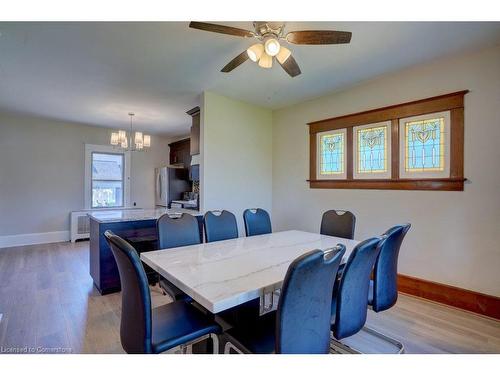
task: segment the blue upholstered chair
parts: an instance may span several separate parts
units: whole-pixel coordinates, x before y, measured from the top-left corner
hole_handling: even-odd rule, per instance
[[[371,273],[380,251],[386,239],[385,235],[368,239],[358,244],[353,250],[348,259],[343,270],[341,277],[337,279],[334,289],[332,303],[332,314],[331,318],[332,324],[331,328],[334,338],[338,340],[354,335],[362,329],[365,324],[367,315],[369,289]],[[342,345],[340,342],[332,342],[333,346]]]
[[[259,208],[254,209],[246,209],[243,214],[246,236],[252,236],[264,234],[272,233],[272,229],[270,217],[267,211]]]
[[[152,309],[151,304],[151,297],[147,278],[141,261],[135,249],[128,243],[108,230],[105,235],[116,261],[120,276],[122,295],[122,306],[120,332],[121,345],[127,353],[142,353],[147,354],[160,353],[179,346],[182,348],[210,337],[213,341],[214,352],[218,352],[218,339],[217,334],[221,331],[220,327],[204,314],[191,305],[183,301],[177,301]]]
[[[383,234],[388,237],[381,249],[374,268],[373,278],[370,282],[370,286],[368,300],[368,304],[372,307],[373,311],[378,312],[384,311],[392,307],[396,302],[398,297],[397,284],[397,268],[399,251],[404,238],[412,225],[404,224],[392,227]],[[398,353],[404,353],[404,345],[399,341],[391,337],[377,331],[369,327],[365,326],[364,331],[374,335],[383,340],[388,342],[396,347]]]
[[[320,229],[320,233],[326,235],[350,239],[354,239],[355,225],[356,219],[353,213],[349,211],[333,210],[329,210],[324,213],[322,217],[321,225]]]
[[[404,224],[392,227],[384,233],[387,238],[382,248],[375,264],[373,280],[370,283],[369,304],[375,312],[380,312],[388,309],[396,303],[398,297],[397,288],[397,267],[400,248],[404,238],[412,225]]]
[[[194,216],[184,213],[179,216],[170,216],[167,214],[162,215],[157,221],[158,245],[159,249],[165,249],[199,244],[201,242],[198,221]],[[178,288],[167,280],[161,277],[159,283],[163,291],[175,300],[189,300],[190,298]]]
[[[289,267],[282,286],[277,311],[264,315],[252,323],[234,327],[226,332],[227,342],[225,346],[225,353],[230,353],[231,349],[241,353],[257,353],[261,354],[276,353],[285,353],[320,354],[329,352],[330,344],[330,323],[332,292],[338,267],[346,248],[342,244],[337,247],[324,252],[320,250],[314,250],[303,255],[294,260]]]
[[[224,210],[220,211],[208,211],[204,216],[204,222],[205,238],[206,242],[211,242],[224,240],[238,238],[238,230],[236,218],[231,212]]]

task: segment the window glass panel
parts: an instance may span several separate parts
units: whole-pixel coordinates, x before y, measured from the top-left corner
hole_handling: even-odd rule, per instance
[[[387,154],[388,150],[387,143],[387,126],[366,128],[357,130],[357,173],[383,173],[388,171]]]
[[[95,153],[92,153],[92,162],[91,166],[92,174],[92,194],[91,196],[93,208],[104,207],[119,207],[124,205],[123,194],[124,187],[123,182],[124,157],[123,154]]]
[[[112,207],[123,206],[123,181],[92,181],[92,207]]]
[[[345,132],[341,132],[337,133],[331,133],[320,136],[320,175],[343,174],[345,170],[345,162],[344,158],[345,152]]]
[[[422,178],[445,178],[450,176],[450,111],[435,113],[399,119],[400,147],[400,177],[413,179]]]
[[[123,154],[115,154],[93,153],[92,156],[92,180],[112,180],[121,181],[123,178]]]
[[[445,168],[445,149],[444,145],[445,131],[445,121],[444,117],[415,121],[405,122],[405,171],[410,172],[443,171]]]

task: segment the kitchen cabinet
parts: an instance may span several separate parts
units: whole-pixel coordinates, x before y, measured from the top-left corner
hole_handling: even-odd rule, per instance
[[[196,107],[186,112],[186,113],[192,117],[192,124],[190,132],[190,155],[196,155],[200,153],[200,107]]]
[[[186,168],[189,168],[191,163],[190,144],[190,139],[188,138],[169,144],[170,150],[170,154],[169,163],[172,165],[182,165]]]

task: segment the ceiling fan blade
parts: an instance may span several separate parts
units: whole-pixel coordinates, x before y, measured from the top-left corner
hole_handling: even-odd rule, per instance
[[[298,44],[313,45],[336,44],[342,44],[349,43],[351,39],[352,33],[350,32],[339,31],[319,30],[306,30],[302,31],[294,31],[290,32],[286,35],[286,39],[289,43]]]
[[[238,28],[221,25],[209,23],[191,21],[188,27],[192,28],[212,32],[230,35],[242,37],[253,37],[255,34],[251,31],[246,30]]]
[[[243,63],[249,58],[246,50],[245,50],[228,63],[228,64],[221,69],[221,72],[225,72],[226,73],[230,72]]]
[[[278,60],[277,60],[285,71],[292,77],[294,77],[301,74],[301,71],[296,61],[291,54],[285,61],[282,65]]]

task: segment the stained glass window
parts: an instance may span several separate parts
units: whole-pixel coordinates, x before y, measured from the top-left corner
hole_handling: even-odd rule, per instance
[[[388,158],[389,154],[390,140],[390,122],[379,123],[356,127],[354,129],[355,147],[354,145],[355,159],[355,164],[354,177],[361,178],[385,178],[390,177],[390,162]]]
[[[412,172],[419,171],[440,171],[444,170],[444,117],[425,120],[406,122],[405,127],[405,146],[406,150],[405,167],[406,171]]]
[[[341,130],[333,131],[318,134],[319,156],[319,177],[328,178],[345,178],[345,149],[346,133],[345,128]]]
[[[387,155],[386,138],[386,126],[382,127],[370,128],[358,131],[358,173],[362,173],[385,172],[387,169],[387,160],[386,153]]]
[[[434,177],[449,177],[449,112],[442,112],[427,115],[417,116],[400,120],[401,146],[401,157],[400,173],[401,177],[409,178]]]

